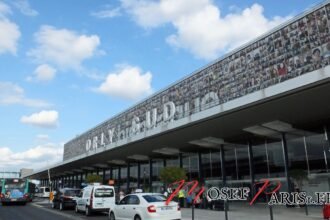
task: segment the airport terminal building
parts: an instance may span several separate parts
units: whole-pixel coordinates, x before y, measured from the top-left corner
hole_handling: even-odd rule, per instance
[[[296,186],[294,173],[304,171],[307,177],[304,181],[302,190],[311,193],[318,191],[330,191],[330,53],[330,0],[325,2],[301,14],[251,42],[231,52],[119,114],[89,130],[65,144],[63,162],[34,172],[29,178],[40,179],[42,184],[47,185],[50,178],[55,187],[68,186],[80,187],[88,174],[94,173],[102,176],[104,183],[112,182],[118,190],[129,191],[134,188],[144,188],[154,192],[158,192],[163,185],[158,176],[162,167],[177,166],[184,168],[187,172],[189,180],[197,180],[206,187],[215,186],[251,186],[262,179],[278,180],[283,183],[281,191],[293,191]]]

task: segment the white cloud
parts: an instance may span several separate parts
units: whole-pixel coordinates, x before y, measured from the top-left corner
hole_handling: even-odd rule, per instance
[[[40,142],[47,141],[51,138],[48,137],[50,136],[46,134],[38,134],[36,137],[37,141],[42,141]]]
[[[51,66],[47,64],[41,64],[43,65],[39,65],[35,70],[33,76],[30,76],[26,79],[29,81],[46,82],[53,80],[56,74],[57,70]]]
[[[13,2],[14,6],[19,9],[21,13],[27,16],[37,16],[39,13],[35,10],[32,8],[31,7],[28,1],[29,0],[17,0]]]
[[[0,2],[0,17],[2,17],[8,14],[11,14],[12,13],[10,7],[4,3],[2,2]]]
[[[0,28],[1,32],[0,37],[0,54],[2,54],[8,52],[12,54],[16,54],[17,48],[17,43],[21,35],[19,28],[16,24],[10,21],[6,16],[11,13],[10,7],[4,3],[0,2]]]
[[[48,110],[50,111],[43,110],[43,111],[27,116],[22,116],[21,118],[21,122],[25,124],[29,124],[34,126],[46,128],[54,128],[58,126],[58,120],[59,116],[58,112],[53,110]]]
[[[50,63],[64,69],[68,68],[79,69],[83,61],[92,57],[99,53],[97,49],[100,44],[100,38],[96,35],[80,35],[75,32],[71,30],[65,29],[57,29],[51,26],[42,26],[39,31],[35,35],[35,39],[37,43],[37,47],[29,51],[28,55],[35,59],[37,61],[43,63]]]
[[[10,171],[16,171],[23,167],[26,168],[39,169],[42,167],[62,161],[63,153],[63,144],[47,143],[19,152],[12,152],[12,148],[4,147],[0,147],[0,168]]]
[[[139,67],[129,66],[123,66],[116,71],[108,74],[107,78],[99,87],[95,89],[95,91],[106,94],[112,96],[131,100],[135,100],[144,96],[152,93],[151,83],[152,77],[151,72],[147,72],[143,73]]]
[[[232,12],[226,15],[221,15],[220,9],[209,0],[162,0],[158,1],[138,0],[121,0],[122,4],[126,11],[132,15],[137,24],[145,28],[155,28],[167,23],[173,24],[177,32],[167,37],[166,41],[172,46],[185,49],[189,51],[197,57],[205,59],[213,59],[217,57],[221,54],[251,40],[281,23],[290,17],[274,17],[270,19],[266,18],[263,12],[263,7],[258,4],[254,4],[250,7],[238,12]]]
[[[111,18],[121,16],[121,9],[120,7],[116,7],[118,8],[106,9],[90,13],[92,14],[90,15],[98,18]]]
[[[31,107],[47,107],[51,105],[45,101],[41,100],[35,99],[26,98],[25,95],[24,89],[17,85],[10,82],[1,82],[0,80],[0,105],[8,105],[17,104],[26,106]]]

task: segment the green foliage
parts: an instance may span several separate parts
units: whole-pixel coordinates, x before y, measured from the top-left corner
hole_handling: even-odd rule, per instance
[[[308,180],[308,175],[306,171],[302,169],[294,169],[289,172],[289,174],[294,181],[296,181],[297,184],[300,189],[301,189],[304,181],[307,180]]]
[[[187,180],[187,176],[186,172],[183,168],[177,167],[164,167],[166,168],[162,168],[160,172],[160,179],[163,183],[168,184],[178,181],[183,180]]]
[[[87,183],[102,183],[103,180],[101,176],[93,174],[89,174],[91,175],[87,175],[86,180]]]

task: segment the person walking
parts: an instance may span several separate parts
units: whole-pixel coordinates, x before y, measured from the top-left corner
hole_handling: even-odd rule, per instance
[[[183,189],[180,189],[179,193],[178,194],[179,201],[180,207],[184,208],[182,207],[184,207],[185,197],[185,193]]]

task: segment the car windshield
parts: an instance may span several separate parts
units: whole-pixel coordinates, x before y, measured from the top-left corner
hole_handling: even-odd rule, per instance
[[[144,195],[143,198],[149,203],[157,202],[161,202],[166,201],[166,200],[165,196],[164,196],[160,194],[156,195]]]
[[[5,185],[5,193],[6,197],[17,198],[22,197],[24,193],[25,183],[23,182],[13,182]]]
[[[114,192],[113,189],[107,188],[99,188],[95,190],[95,197],[112,197],[114,196]]]
[[[80,192],[80,190],[66,190],[64,194],[66,196],[78,196]]]
[[[15,189],[19,189],[24,190],[24,183],[20,183],[14,184],[16,183],[13,183],[5,185],[5,189],[10,190]]]

